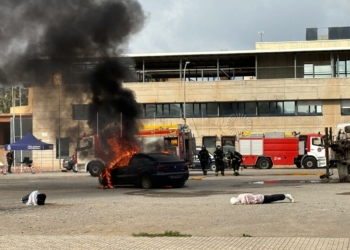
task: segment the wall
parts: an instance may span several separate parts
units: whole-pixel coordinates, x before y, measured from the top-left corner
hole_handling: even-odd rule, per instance
[[[345,47],[350,47],[350,40],[344,39],[340,40],[329,40],[307,41],[298,41],[292,42],[294,41],[286,42],[257,42],[255,46],[257,51],[258,50],[278,50],[299,49],[311,49],[324,48]]]
[[[323,132],[325,127],[335,127],[339,123],[349,122],[349,116],[340,116],[340,99],[350,99],[350,93],[348,89],[350,85],[350,78],[331,78],[329,79],[289,79],[242,81],[192,82],[185,82],[186,102],[244,101],[283,100],[321,100],[323,104],[323,116],[254,117],[244,118],[243,124],[248,121],[251,125],[253,131],[288,132],[295,131],[303,133]],[[59,161],[56,157],[56,138],[72,136],[71,147],[71,153],[74,148],[77,136],[81,135],[84,131],[89,132],[86,121],[72,121],[72,104],[83,104],[88,100],[88,95],[83,93],[79,89],[87,86],[82,85],[63,86],[46,85],[33,87],[33,134],[45,142],[54,144],[54,155],[51,151],[33,152],[33,159],[42,159],[42,164],[45,170],[59,170]],[[139,83],[125,83],[124,86],[133,90],[139,103],[183,103],[183,82],[161,82]],[[201,144],[202,136],[217,136],[218,143],[222,135],[233,135],[230,119],[236,119],[232,117],[213,117],[209,118],[187,118],[187,122],[196,138],[197,145]],[[170,124],[183,123],[183,118],[164,118],[160,119],[142,119],[144,125]]]

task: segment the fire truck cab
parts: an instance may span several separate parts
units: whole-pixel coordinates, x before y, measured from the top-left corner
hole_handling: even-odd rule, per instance
[[[101,138],[97,135],[85,135],[78,139],[76,148],[74,160],[75,164],[73,169],[76,171],[81,171],[90,172],[91,176],[97,177],[104,167],[108,165],[108,160],[113,154],[111,150],[109,150],[107,145],[103,146],[101,142]]]
[[[185,160],[188,166],[192,165],[193,161],[193,152],[195,149],[195,141],[190,129],[187,125],[179,124],[162,124],[164,125],[148,126],[144,126],[140,129],[139,133],[135,136],[139,142],[140,146],[140,151],[145,153],[154,152],[163,152],[177,155],[181,159]]]
[[[243,157],[243,165],[248,166],[252,166],[263,169],[268,169],[273,167],[273,165],[296,165],[299,169],[303,166],[308,169],[311,168],[322,167],[326,167],[325,147],[324,149],[323,136],[320,134],[309,134],[300,136],[295,133],[288,134],[276,132],[268,133],[256,135],[250,135],[239,138],[240,152]]]

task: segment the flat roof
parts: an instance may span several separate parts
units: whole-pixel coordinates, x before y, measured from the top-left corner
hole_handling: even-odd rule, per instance
[[[270,50],[266,49],[256,50],[247,50],[225,51],[219,51],[197,52],[187,52],[165,53],[151,53],[129,54],[124,54],[120,56],[125,57],[133,57],[131,58],[140,57],[171,57],[194,56],[201,56],[224,55],[234,55],[247,54],[245,55],[252,54],[250,55],[269,53],[277,53],[310,52],[316,52],[339,51],[350,51],[350,47],[324,47],[322,48],[314,48],[292,49],[278,49]]]

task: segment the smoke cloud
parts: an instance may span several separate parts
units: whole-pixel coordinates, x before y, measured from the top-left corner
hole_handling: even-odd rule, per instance
[[[90,84],[91,96],[91,110],[88,123],[96,133],[97,126],[105,129],[111,122],[122,119],[115,119],[122,116],[123,124],[133,132],[137,126],[136,121],[140,114],[139,106],[135,100],[134,94],[130,90],[122,88],[122,82],[129,80],[133,73],[129,66],[134,63],[102,58],[115,58],[123,52],[123,48],[127,45],[130,37],[142,29],[146,17],[139,2],[135,0],[0,0],[0,20],[1,24],[0,33],[0,84],[15,85],[30,81],[31,67],[36,64],[36,60],[41,59],[49,60],[53,65],[57,62],[61,63],[63,59],[70,62],[78,58],[101,58],[100,62],[89,77],[85,84]],[[115,124],[114,128],[123,128],[121,124]],[[99,116],[98,123],[96,117],[97,112]]]

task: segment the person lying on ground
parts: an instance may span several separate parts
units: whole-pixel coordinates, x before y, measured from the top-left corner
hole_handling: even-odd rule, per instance
[[[233,197],[230,199],[230,203],[234,205],[239,204],[247,205],[250,204],[264,204],[271,203],[277,201],[281,201],[287,199],[291,202],[294,202],[294,198],[289,194],[278,194],[268,195],[256,194],[256,195],[249,193],[242,193],[244,194],[239,194],[238,197]]]
[[[37,190],[36,190],[25,196],[20,200],[27,205],[33,205],[35,206],[40,205],[45,205],[46,195],[41,193]]]

